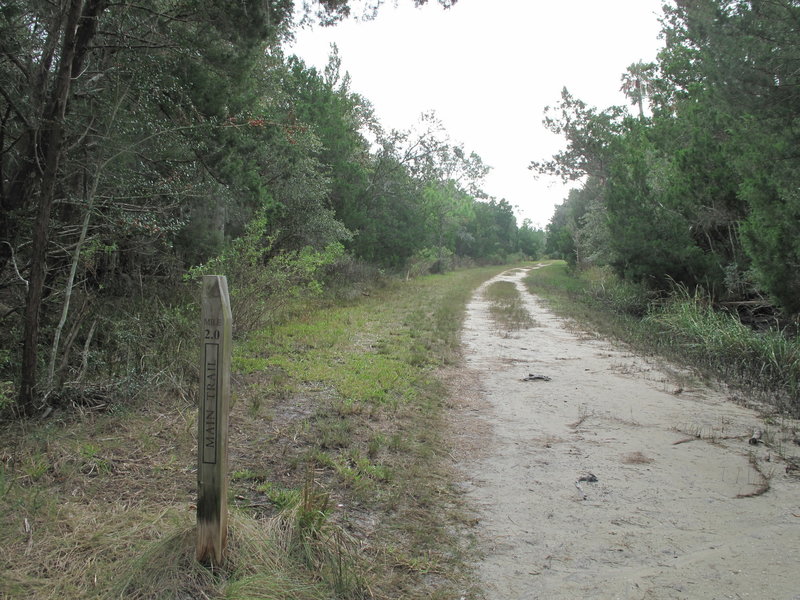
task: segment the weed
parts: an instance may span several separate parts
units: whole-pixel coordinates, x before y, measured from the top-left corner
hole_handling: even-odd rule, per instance
[[[369,458],[372,459],[376,458],[380,452],[382,448],[386,447],[387,443],[386,436],[381,433],[376,433],[368,440],[367,451]]]
[[[231,481],[262,481],[264,478],[264,476],[256,473],[249,469],[244,469],[233,471],[230,475]]]
[[[11,490],[13,483],[13,479],[10,478],[7,473],[7,470],[4,465],[0,464],[0,500],[3,500]]]
[[[491,302],[490,313],[496,324],[502,331],[509,332],[525,329],[535,326],[535,322],[526,308],[521,295],[515,284],[509,281],[497,281],[490,284],[484,291],[484,297]]]
[[[107,413],[63,414],[58,408],[47,421],[3,424],[0,446],[0,533],[6,551],[0,559],[0,596],[14,598],[110,598],[153,599],[206,598],[300,600],[377,597],[392,598],[453,597],[467,570],[460,548],[469,543],[460,535],[448,483],[453,477],[440,431],[447,396],[436,369],[460,360],[460,329],[466,303],[475,287],[501,270],[492,267],[390,283],[335,307],[319,296],[282,305],[280,321],[274,311],[261,322],[267,326],[236,342],[234,369],[237,403],[232,407],[230,435],[231,477],[243,495],[242,508],[231,508],[227,561],[210,572],[194,562],[195,394],[182,384],[195,378],[185,366],[196,363],[193,349],[183,348],[163,377],[175,378],[169,395],[143,394],[140,383],[132,382],[126,402],[117,402]],[[118,342],[118,364],[102,365],[117,374],[135,363],[158,360],[134,355],[166,322],[151,324],[134,319]],[[184,330],[193,332],[196,314],[176,309],[168,316]],[[362,546],[339,524],[355,512],[363,518],[354,526],[365,542]],[[422,577],[437,574],[437,589],[431,592]],[[397,548],[393,560],[386,547]],[[398,569],[399,560],[413,568]]]
[[[22,465],[22,472],[31,482],[35,482],[42,478],[50,469],[51,465],[47,457],[39,451],[28,457]]]
[[[264,494],[271,503],[279,510],[283,510],[295,506],[300,500],[300,491],[293,489],[288,489],[280,487],[270,482],[265,482],[256,487],[257,491]]]
[[[348,420],[335,417],[318,417],[315,429],[317,441],[320,448],[327,449],[348,448],[352,442],[352,423]]]
[[[754,388],[779,393],[772,397],[780,402],[783,398],[785,405],[778,407],[800,413],[800,340],[791,338],[779,331],[756,332],[743,324],[733,315],[715,310],[703,299],[697,296],[690,296],[685,289],[679,289],[674,297],[649,316],[648,321],[661,329],[662,335],[689,354],[693,360],[729,380]]]
[[[10,412],[13,408],[16,402],[14,381],[0,380],[0,416]],[[9,362],[7,356],[2,356],[9,353],[3,352],[0,356],[0,362]]]
[[[691,294],[684,288],[676,287],[671,297],[665,300],[654,297],[643,288],[619,282],[608,271],[592,270],[579,276],[569,273],[564,262],[554,262],[543,268],[532,270],[525,281],[530,290],[545,298],[555,311],[591,326],[605,335],[616,337],[647,353],[659,353],[689,368],[697,370],[710,377],[717,377],[762,397],[764,401],[790,414],[800,414],[800,339],[783,332],[774,330],[759,332],[747,327],[731,314],[715,309],[711,301],[699,293]]]
[[[81,472],[88,475],[96,473],[104,473],[110,471],[112,467],[110,461],[98,455],[101,449],[93,443],[85,443],[80,447],[79,451],[82,461]]]

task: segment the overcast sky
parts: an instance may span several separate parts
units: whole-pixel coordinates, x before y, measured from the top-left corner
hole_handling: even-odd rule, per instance
[[[544,106],[557,104],[563,87],[588,104],[602,108],[627,102],[619,90],[621,75],[632,62],[654,60],[662,42],[658,38],[662,0],[462,0],[446,11],[434,0],[416,10],[411,0],[401,0],[396,8],[387,3],[373,22],[347,21],[334,27],[298,31],[296,43],[287,50],[322,70],[327,62],[331,43],[337,43],[343,67],[352,77],[351,89],[371,101],[384,128],[409,129],[423,112],[435,110],[453,140],[478,153],[492,170],[483,187],[490,195],[518,206],[518,220],[527,218],[544,227],[550,219],[554,206],[564,200],[568,189],[558,181],[542,177],[537,181],[527,167],[531,161],[548,158],[564,145],[561,139],[545,130],[542,124]]]

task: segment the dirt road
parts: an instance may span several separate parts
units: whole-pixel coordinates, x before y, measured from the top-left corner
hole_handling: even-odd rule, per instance
[[[786,473],[786,464],[777,453],[796,455],[799,449],[790,440],[778,443],[777,427],[765,425],[756,413],[730,402],[723,393],[697,385],[603,340],[571,330],[522,287],[523,271],[514,269],[495,278],[515,282],[538,325],[518,332],[497,331],[480,288],[469,305],[464,334],[468,376],[476,383],[478,393],[461,408],[459,465],[464,474],[466,496],[478,509],[476,530],[486,554],[477,566],[487,600],[619,598],[624,599],[800,599],[800,479]],[[772,438],[773,446],[747,444],[756,427]],[[520,381],[530,373],[547,376],[550,380]]]

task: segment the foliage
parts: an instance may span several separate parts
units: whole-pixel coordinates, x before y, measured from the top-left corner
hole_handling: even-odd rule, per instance
[[[222,254],[206,263],[193,268],[189,271],[187,277],[195,280],[205,274],[226,275],[229,284],[232,313],[236,315],[233,332],[240,337],[263,327],[284,309],[289,301],[298,297],[319,295],[322,290],[321,280],[325,268],[343,255],[342,244],[334,243],[318,251],[309,246],[298,250],[286,250],[275,252],[275,238],[264,236],[267,220],[263,213],[249,222],[245,234],[233,241]]]
[[[532,223],[529,219],[525,219],[522,224],[517,233],[519,244],[519,251],[528,258],[535,259],[543,255],[545,249],[546,239],[545,231],[534,227]]]
[[[443,272],[452,269],[452,265],[453,253],[446,247],[440,246],[438,247],[422,248],[416,251],[407,262],[407,277],[414,276],[418,276],[433,272]]]
[[[662,22],[665,46],[655,64],[633,63],[622,77],[622,89],[639,111],[634,118],[623,107],[594,110],[564,90],[560,103],[545,114],[545,125],[565,138],[567,148],[548,161],[533,162],[532,169],[582,182],[557,211],[548,227],[548,251],[580,265],[609,265],[626,278],[665,291],[676,281],[693,289],[701,287],[720,300],[748,301],[769,296],[788,321],[800,312],[800,228],[796,123],[800,108],[798,79],[800,61],[794,25],[800,17],[800,6],[788,0],[769,2],[727,2],[718,0],[665,4]]]
[[[520,249],[512,206],[489,198],[487,212],[479,183],[487,171],[479,157],[450,140],[436,116],[425,115],[416,129],[386,132],[376,120],[368,100],[353,91],[335,48],[322,74],[281,51],[280,44],[291,36],[293,3],[288,0],[245,1],[222,11],[218,3],[202,1],[123,3],[89,0],[48,3],[14,0],[0,9],[0,295],[1,346],[12,350],[0,366],[0,381],[14,383],[19,401],[11,408],[32,415],[96,385],[111,388],[139,378],[155,364],[144,359],[138,367],[126,357],[154,339],[140,324],[145,320],[160,324],[177,341],[186,333],[183,321],[172,326],[168,313],[186,309],[185,277],[213,270],[230,275],[239,333],[255,328],[296,294],[318,294],[335,263],[408,271],[423,248],[440,248],[434,269],[449,270],[460,257],[497,261]],[[304,5],[304,16],[332,23],[350,13],[351,2],[334,0]],[[157,297],[156,315],[144,315],[138,300]],[[368,14],[382,3],[377,0],[364,6]]]

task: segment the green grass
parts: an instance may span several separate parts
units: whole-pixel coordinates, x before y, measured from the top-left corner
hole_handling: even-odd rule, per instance
[[[531,271],[525,282],[531,291],[545,298],[556,312],[587,324],[604,334],[616,337],[644,351],[663,355],[680,364],[691,367],[708,377],[721,379],[791,415],[800,415],[800,340],[777,330],[757,331],[741,323],[736,316],[715,308],[707,297],[678,288],[667,298],[653,296],[642,287],[621,282],[606,270],[594,269],[577,276],[569,272],[565,263],[556,260],[544,268]]]
[[[777,408],[796,415],[800,414],[800,339],[791,338],[778,330],[756,331],[740,322],[738,318],[728,313],[716,310],[700,296],[691,296],[684,291],[680,291],[668,301],[655,309],[646,318],[646,323],[659,331],[660,336],[679,352],[690,359],[693,364],[703,366],[726,380],[757,389],[766,394]]]
[[[230,446],[230,537],[226,564],[212,572],[194,562],[194,506],[196,491],[196,392],[187,391],[166,397],[136,396],[102,411],[58,409],[45,421],[19,421],[2,424],[0,432],[0,535],[4,549],[0,562],[0,599],[187,598],[270,599],[387,598],[454,598],[469,587],[464,557],[468,540],[458,534],[463,512],[452,486],[446,441],[441,434],[448,392],[438,377],[439,368],[458,364],[465,304],[476,287],[501,269],[494,267],[397,282],[340,306],[316,299],[292,310],[295,317],[253,334],[234,348]]]
[[[517,331],[535,326],[535,322],[525,307],[521,294],[513,282],[505,281],[497,281],[490,284],[484,291],[484,297],[490,301],[490,313],[495,323],[499,329],[506,332]]]

